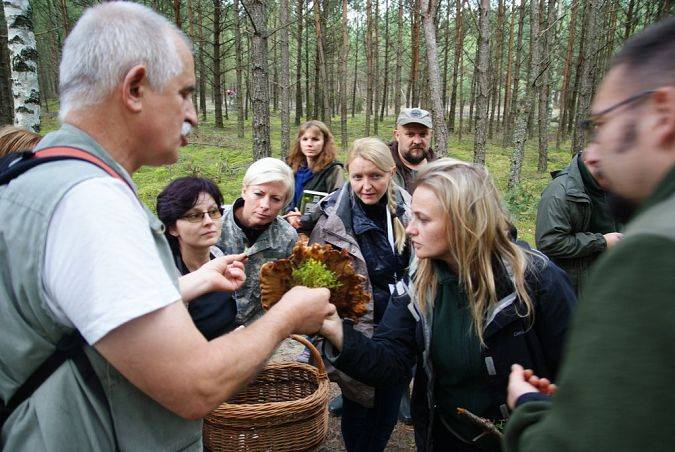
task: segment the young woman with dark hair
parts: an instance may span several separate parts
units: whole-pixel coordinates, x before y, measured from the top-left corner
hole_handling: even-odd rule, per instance
[[[223,252],[215,245],[220,237],[223,210],[222,206],[223,198],[219,188],[210,180],[197,177],[183,177],[173,181],[158,195],[156,208],[158,217],[165,226],[165,235],[170,245],[176,265],[181,274],[185,275],[199,268],[213,258],[223,256]],[[196,326],[209,341],[234,329],[237,325],[235,320],[237,311],[235,301],[229,292],[210,292],[194,299],[188,304],[188,310]]]

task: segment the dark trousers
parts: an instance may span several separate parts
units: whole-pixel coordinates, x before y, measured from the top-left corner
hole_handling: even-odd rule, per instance
[[[433,445],[435,451],[462,452],[501,452],[501,445],[499,441],[493,437],[486,436],[473,443],[467,443],[461,440],[446,428],[441,421],[437,418],[434,423],[433,432]]]
[[[341,421],[341,429],[347,452],[379,452],[384,450],[398,419],[399,405],[404,386],[376,388],[374,406],[370,408],[366,408],[343,395],[343,409]]]

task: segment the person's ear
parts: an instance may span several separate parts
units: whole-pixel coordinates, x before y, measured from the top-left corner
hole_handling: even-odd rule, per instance
[[[393,136],[396,141],[398,141],[399,137],[399,134],[398,127],[395,127],[393,131]]]
[[[658,144],[669,147],[675,142],[675,87],[668,86],[660,89],[652,94],[652,99],[654,106],[656,115],[653,127],[654,136],[658,140]]]
[[[245,194],[246,190],[247,187],[245,186],[243,186],[241,192],[241,197],[243,198]]]
[[[145,66],[141,65],[136,65],[127,72],[122,83],[122,99],[125,106],[133,112],[140,112],[142,109],[142,103],[147,87],[147,74]]]
[[[169,227],[167,231],[172,236],[178,238],[179,236],[178,232],[175,226],[176,225]]]

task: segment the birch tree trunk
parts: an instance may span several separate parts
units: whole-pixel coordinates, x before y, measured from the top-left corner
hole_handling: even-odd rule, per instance
[[[280,51],[281,57],[280,66],[280,85],[279,89],[280,93],[280,150],[281,158],[284,160],[290,147],[290,62],[289,39],[289,0],[280,0],[279,4],[280,40]]]
[[[40,131],[40,92],[38,78],[37,64],[38,56],[33,28],[32,15],[32,10],[28,0],[4,0],[4,10],[7,27],[7,36],[11,70],[11,78],[14,109],[14,124],[36,132]]]
[[[473,159],[474,163],[485,164],[486,145],[488,130],[488,106],[489,100],[488,77],[489,39],[489,12],[490,4],[489,0],[481,0],[479,7],[479,49],[477,65],[478,76],[477,81],[476,118],[474,140],[474,155]]]
[[[7,27],[4,11],[4,8],[0,7],[0,125],[13,124],[13,101],[11,79],[10,60],[6,33]]]
[[[540,57],[539,52],[540,47],[538,43],[540,31],[539,14],[539,4],[538,0],[531,0],[530,6],[531,12],[531,22],[530,26],[532,43],[532,48],[530,56],[526,89],[525,95],[521,97],[518,103],[518,109],[515,121],[514,140],[514,147],[512,154],[510,165],[509,177],[507,186],[509,191],[513,191],[519,186],[524,153],[525,144],[528,137],[527,125],[529,116],[536,99]]]
[[[503,148],[512,145],[514,134],[514,122],[517,114],[519,93],[520,76],[523,57],[522,46],[522,41],[525,13],[525,0],[521,0],[519,7],[518,29],[517,33],[516,44],[514,52],[516,62],[513,74],[512,94],[507,121],[505,121],[503,135]]]
[[[347,0],[342,0],[342,13],[341,17],[342,37],[342,47],[340,57],[340,67],[339,88],[340,98],[340,118],[341,146],[342,150],[346,150],[348,141],[347,120],[347,92],[348,88],[347,73],[347,60],[349,49],[348,20],[348,5]]]
[[[266,24],[267,20],[266,4],[264,0],[250,0],[243,3],[248,12],[252,24],[251,45],[251,78],[250,95],[252,104],[253,156],[254,160],[270,156],[270,123],[267,42],[268,37]]]
[[[436,42],[436,28],[434,20],[439,0],[420,0],[425,37],[428,69],[434,131],[434,145],[437,155],[442,156],[447,155],[447,131],[444,117],[444,113],[441,90],[441,82],[439,70]]]
[[[593,86],[593,77],[594,73],[598,39],[596,31],[596,22],[599,11],[599,5],[598,0],[587,0],[584,22],[584,26],[586,35],[586,41],[584,51],[584,58],[581,69],[581,74],[579,96],[576,114],[574,131],[572,145],[572,153],[576,154],[582,150],[585,144],[584,130],[577,125],[588,115],[590,108]]]

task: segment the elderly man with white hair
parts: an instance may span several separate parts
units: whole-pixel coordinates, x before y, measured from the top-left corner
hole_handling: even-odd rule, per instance
[[[173,24],[142,5],[111,1],[87,10],[66,40],[60,69],[61,129],[46,136],[36,148],[62,152],[65,147],[89,160],[63,160],[34,167],[0,188],[0,373],[2,419],[1,450],[202,450],[200,418],[232,395],[258,371],[277,344],[292,332],[313,333],[334,309],[328,302],[328,289],[294,288],[263,317],[246,328],[207,342],[193,323],[184,304],[206,292],[238,289],[244,280],[243,255],[215,258],[193,273],[178,278],[160,221],[139,202],[131,175],[141,167],[176,162],[179,146],[187,144],[187,132],[198,121],[191,101],[195,78],[189,41]]]

